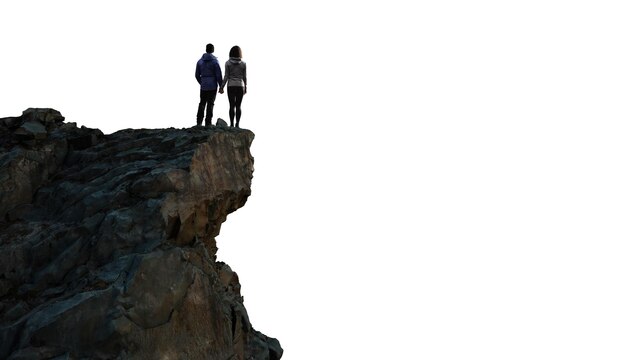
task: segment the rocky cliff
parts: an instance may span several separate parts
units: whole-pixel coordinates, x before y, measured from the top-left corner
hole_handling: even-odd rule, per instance
[[[60,113],[51,109],[28,109],[20,117],[0,118],[0,359],[278,359],[283,355],[279,342],[253,329],[244,307],[237,275],[229,266],[216,260],[216,237],[228,214],[243,206],[251,192],[253,165],[250,146],[255,134],[249,131],[224,127],[180,129],[125,130],[109,135],[65,122]]]

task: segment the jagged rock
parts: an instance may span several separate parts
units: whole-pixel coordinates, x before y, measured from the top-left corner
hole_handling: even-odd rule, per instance
[[[216,237],[228,214],[244,205],[249,195],[253,170],[253,159],[249,151],[254,135],[251,131],[218,127],[185,129],[127,130],[104,136],[100,131],[64,123],[60,113],[51,109],[28,109],[21,117],[0,119],[0,286],[0,358],[17,359],[156,359],[278,359],[283,355],[279,342],[253,329],[243,303],[238,276],[229,266],[216,260]],[[46,133],[28,139],[18,130],[33,126]]]
[[[45,126],[39,122],[35,120],[30,120],[23,123],[14,133],[17,136],[23,139],[45,139],[47,136],[47,131]]]
[[[60,123],[64,121],[64,118],[59,111],[53,109],[45,108],[29,108],[23,112],[21,117],[26,121],[36,121],[40,123],[45,124],[46,126]]]
[[[22,118],[20,117],[6,117],[8,118],[4,118],[0,119],[2,121],[2,125],[5,127],[10,128],[15,128],[21,124],[22,122]]]
[[[216,122],[216,126],[221,128],[225,128],[229,126],[228,125],[224,119],[218,118]]]

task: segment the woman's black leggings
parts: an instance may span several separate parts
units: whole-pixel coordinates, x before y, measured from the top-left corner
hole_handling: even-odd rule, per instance
[[[230,124],[233,126],[233,121],[236,116],[236,125],[238,128],[241,115],[241,106],[242,100],[244,93],[244,87],[236,86],[227,87],[227,92],[230,106],[229,111]]]

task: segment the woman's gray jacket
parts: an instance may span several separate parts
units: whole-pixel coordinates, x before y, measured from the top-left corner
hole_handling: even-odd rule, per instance
[[[236,86],[243,87],[247,86],[246,63],[239,58],[231,57],[225,64],[225,71],[223,80],[222,87],[228,86],[229,87]]]

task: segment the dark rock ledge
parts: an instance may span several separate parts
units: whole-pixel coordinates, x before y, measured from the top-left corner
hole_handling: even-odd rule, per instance
[[[50,109],[27,109],[20,117],[0,118],[0,359],[279,359],[283,352],[278,341],[253,329],[244,307],[237,275],[229,266],[216,260],[216,237],[228,214],[243,206],[251,192],[253,164],[250,148],[254,135],[251,131],[224,127],[180,129],[124,130],[105,136],[100,131],[66,123],[58,111]]]

